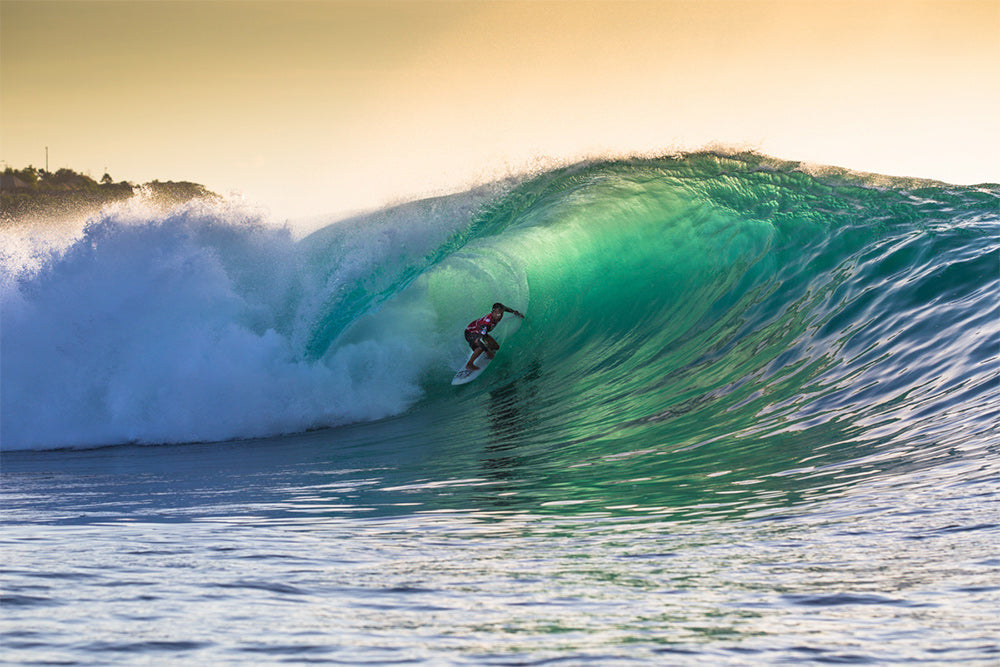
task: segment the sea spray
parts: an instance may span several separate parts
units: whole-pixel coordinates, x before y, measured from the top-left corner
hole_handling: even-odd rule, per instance
[[[404,410],[421,392],[416,382],[427,347],[417,338],[420,325],[379,331],[363,342],[343,346],[319,359],[306,359],[295,343],[295,324],[302,293],[299,250],[287,229],[274,228],[240,215],[227,217],[215,207],[181,207],[166,215],[138,221],[112,213],[93,221],[68,249],[49,249],[47,258],[25,269],[3,296],[3,448],[90,446],[122,442],[179,442],[258,436],[384,416]]]

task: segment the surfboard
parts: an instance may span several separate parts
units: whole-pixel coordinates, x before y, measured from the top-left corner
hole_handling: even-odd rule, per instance
[[[478,377],[489,364],[492,360],[484,353],[479,356],[476,361],[477,370],[469,370],[465,368],[465,363],[458,371],[455,375],[452,381],[451,385],[461,385],[470,382]]]

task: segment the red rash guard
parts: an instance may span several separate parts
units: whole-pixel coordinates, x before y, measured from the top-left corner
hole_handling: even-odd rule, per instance
[[[467,326],[466,331],[478,333],[480,335],[485,335],[495,327],[499,318],[495,322],[492,312],[485,316],[472,322]]]

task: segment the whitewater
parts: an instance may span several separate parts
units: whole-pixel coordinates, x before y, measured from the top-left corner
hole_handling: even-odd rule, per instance
[[[700,154],[584,162],[326,224],[302,237],[233,202],[201,201],[159,212],[135,202],[109,207],[70,234],[36,226],[3,230],[0,252],[0,460],[3,561],[0,635],[8,660],[90,663],[163,661],[469,664],[656,664],[813,662],[994,664],[998,657],[1000,487],[1000,185],[961,186],[792,163],[754,154]],[[498,300],[527,314],[518,331],[506,320],[495,330],[502,349],[487,371],[469,386],[449,385],[469,353],[461,331]]]

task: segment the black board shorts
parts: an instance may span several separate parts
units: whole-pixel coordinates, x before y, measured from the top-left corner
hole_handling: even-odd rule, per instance
[[[481,348],[485,352],[487,347],[482,335],[475,331],[465,330],[465,337],[471,349],[474,351]]]

